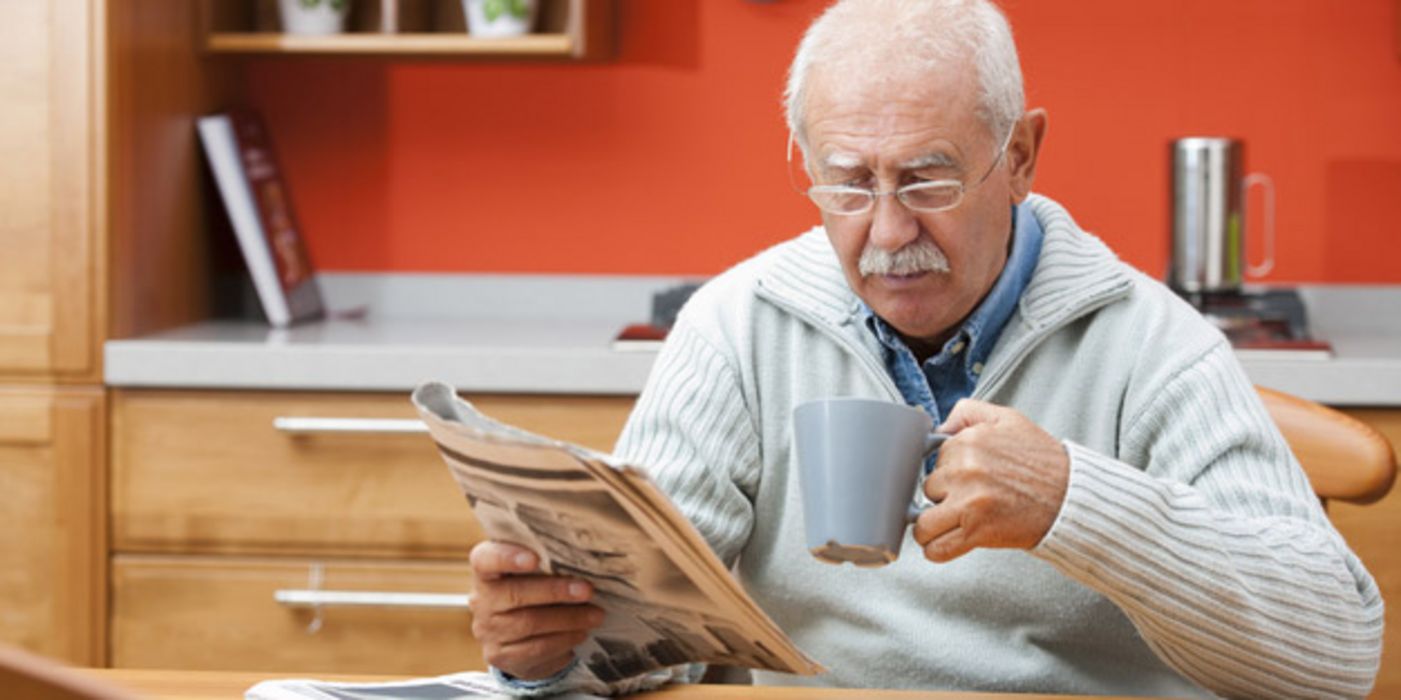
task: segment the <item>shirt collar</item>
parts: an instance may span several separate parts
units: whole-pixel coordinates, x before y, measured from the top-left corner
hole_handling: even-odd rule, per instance
[[[969,366],[984,362],[1016,307],[1033,274],[1040,254],[1044,233],[1033,211],[1025,204],[1012,208],[1012,223],[1013,233],[1011,251],[1002,271],[991,289],[958,331],[945,344],[938,355],[930,358],[930,362],[942,362],[966,348],[965,360]],[[861,317],[866,325],[886,348],[896,352],[907,347],[896,331],[862,301],[860,305]]]

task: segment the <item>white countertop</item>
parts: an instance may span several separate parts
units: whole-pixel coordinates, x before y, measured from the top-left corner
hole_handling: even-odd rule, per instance
[[[656,353],[614,350],[610,341],[624,324],[647,320],[651,292],[681,281],[673,278],[327,275],[322,282],[330,308],[368,307],[365,319],[326,320],[277,331],[258,321],[209,321],[141,338],[108,341],[105,351],[106,383],[112,386],[223,389],[297,389],[406,392],[423,380],[438,379],[467,392],[630,394],[641,390]],[[1243,353],[1241,362],[1254,383],[1334,405],[1401,405],[1401,286],[1309,286],[1301,288],[1314,335],[1333,344],[1331,358]]]
[[[246,321],[210,321],[143,338],[106,343],[106,381],[108,385],[181,388],[298,389],[379,391],[407,391],[426,379],[442,380],[466,392],[636,394],[642,389],[656,352],[617,352],[609,346],[622,325],[595,320],[422,319],[378,320],[371,318],[362,321],[332,320],[301,325],[285,330],[271,330],[265,323]]]
[[[1347,406],[1401,406],[1401,286],[1307,285],[1300,287],[1300,293],[1307,309],[1311,335],[1332,344],[1332,356],[1326,359],[1293,359],[1286,352],[1276,359],[1257,353],[1242,354],[1242,363],[1253,383],[1329,404]]]

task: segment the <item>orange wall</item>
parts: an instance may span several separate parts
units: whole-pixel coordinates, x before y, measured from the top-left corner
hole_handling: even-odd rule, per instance
[[[337,59],[257,60],[247,70],[249,99],[270,121],[315,263],[323,270],[405,272],[547,272],[637,274],[709,274],[815,223],[815,211],[788,186],[783,161],[785,137],[779,105],[783,76],[797,38],[825,0],[619,0],[619,56],[598,65],[537,65]],[[1247,140],[1247,167],[1273,175],[1278,191],[1278,262],[1270,282],[1401,282],[1401,71],[1396,0],[1004,0],[1020,45],[1030,105],[1048,108],[1051,126],[1036,189],[1066,203],[1081,222],[1150,274],[1161,275],[1167,260],[1167,140],[1180,135],[1230,134]]]

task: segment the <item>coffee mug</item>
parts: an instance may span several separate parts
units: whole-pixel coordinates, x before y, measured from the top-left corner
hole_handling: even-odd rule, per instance
[[[931,418],[921,409],[880,400],[857,398],[830,398],[803,403],[794,410],[793,423],[808,549],[816,559],[829,563],[849,562],[862,567],[882,567],[896,559],[907,526],[921,511],[914,501],[923,461],[950,436],[934,432]]]

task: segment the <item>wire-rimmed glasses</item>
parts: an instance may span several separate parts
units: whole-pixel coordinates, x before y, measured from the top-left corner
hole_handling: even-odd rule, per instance
[[[962,181],[950,179],[916,182],[889,191],[877,191],[871,188],[848,185],[816,185],[807,189],[806,195],[822,210],[835,215],[850,216],[864,215],[873,209],[877,198],[892,195],[910,210],[921,212],[938,212],[952,209],[960,203],[966,191],[976,188],[988,179],[1002,159],[1015,131],[1015,123],[1003,141],[995,159],[980,178],[971,185],[965,185]]]

